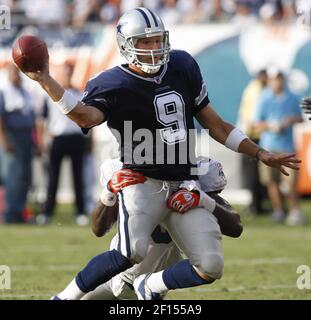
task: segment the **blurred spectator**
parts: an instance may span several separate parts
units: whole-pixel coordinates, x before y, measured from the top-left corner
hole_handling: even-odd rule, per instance
[[[243,92],[239,111],[238,122],[238,127],[247,134],[249,138],[257,144],[259,143],[259,134],[254,131],[253,126],[256,108],[259,98],[267,84],[267,75],[266,70],[262,70],[257,73],[255,78],[251,80]],[[259,214],[264,212],[263,205],[263,201],[265,197],[265,191],[260,182],[257,162],[245,155],[242,155],[241,168],[243,182],[244,186],[251,191],[252,199],[250,206],[248,209],[250,214]]]
[[[235,14],[232,20],[232,22],[233,22],[241,27],[243,27],[247,25],[255,23],[257,20],[257,18],[253,10],[253,2],[248,0],[237,0],[235,3],[236,7],[235,10]]]
[[[183,18],[183,13],[180,7],[178,6],[179,2],[178,0],[162,0],[161,3],[161,9],[159,10],[159,14],[161,17],[165,25],[168,26],[181,23]]]
[[[165,24],[196,23],[232,21],[242,26],[252,23],[259,18],[266,23],[269,21],[292,21],[297,17],[296,8],[310,8],[310,0],[125,0],[12,0],[0,0],[0,4],[5,4],[11,7],[13,24],[15,26],[20,23],[25,26],[31,24],[42,26],[50,26],[55,27],[68,25],[79,28],[83,27],[87,23],[102,23],[106,24],[113,23],[119,18],[121,14],[133,8],[143,6],[160,13],[163,17]]]
[[[293,0],[282,0],[283,15],[283,19],[285,20],[289,20],[296,19],[297,17],[295,2],[297,1]]]
[[[299,100],[286,86],[286,80],[284,75],[280,70],[273,69],[268,72],[268,81],[269,87],[263,93],[260,99],[256,112],[255,121],[255,128],[261,132],[260,145],[267,150],[275,152],[286,152],[290,153],[295,152],[293,137],[293,125],[302,121],[301,112],[299,105]],[[267,186],[269,197],[272,203],[273,209],[272,219],[276,222],[281,222],[285,217],[284,208],[282,202],[282,195],[281,190],[288,196],[289,208],[289,213],[287,217],[287,223],[290,225],[295,225],[303,223],[304,219],[299,207],[298,199],[298,195],[296,191],[296,171],[291,170],[289,176],[284,176],[276,169],[267,167],[260,163],[260,175],[262,183]]]
[[[212,14],[212,5],[211,1],[207,0],[196,0],[190,1],[183,0],[179,1],[182,3],[184,13],[182,21],[184,23],[201,23],[206,21],[209,20]]]
[[[159,8],[160,10],[162,0],[125,0],[127,1],[122,0],[120,5],[121,15],[127,11],[136,7],[140,7],[142,6],[158,12]]]
[[[121,0],[106,0],[100,11],[100,18],[102,22],[107,23],[115,23],[120,17],[120,10]]]
[[[72,23],[74,27],[80,27],[84,25],[85,23],[90,22],[96,22],[100,21],[100,11],[102,3],[102,1],[92,0],[74,0],[73,2]]]
[[[93,136],[92,131],[88,131],[90,132],[85,136],[85,150],[83,160],[83,170],[84,192],[84,199],[86,211],[89,215],[92,212],[95,206],[94,189],[97,181],[96,176],[95,161],[93,151],[94,151],[93,142]]]
[[[86,225],[88,222],[88,218],[85,212],[84,196],[83,173],[84,140],[81,130],[77,125],[62,113],[51,99],[47,99],[43,109],[40,136],[42,142],[45,129],[45,122],[47,122],[47,131],[51,138],[51,144],[49,152],[48,186],[46,200],[41,213],[36,218],[37,224],[45,224],[49,223],[54,211],[60,173],[61,164],[65,156],[69,156],[71,161],[74,184],[76,211],[75,215],[77,225]],[[68,63],[58,67],[56,77],[61,85],[77,96],[81,98],[81,93],[71,87],[71,79],[73,68]]]
[[[27,194],[31,185],[32,169],[31,165],[32,161],[34,142],[35,116],[35,105],[34,100],[28,90],[24,87],[18,70],[15,66],[10,64],[8,67],[8,73],[9,81],[4,87],[0,95],[0,135],[1,147],[4,153],[4,161],[2,170],[2,176],[4,180],[6,207],[4,213],[4,222],[9,223],[24,223],[23,213],[27,200]]]
[[[66,24],[68,17],[68,8],[66,0],[21,0],[27,17],[34,23],[38,25],[48,25],[56,27],[60,27]]]

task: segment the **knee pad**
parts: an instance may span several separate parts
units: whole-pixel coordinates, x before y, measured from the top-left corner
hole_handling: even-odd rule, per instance
[[[197,266],[199,270],[208,276],[213,279],[219,279],[221,278],[223,274],[224,264],[224,259],[222,254],[218,253],[207,253],[209,254],[204,254],[201,259],[201,262],[199,266]]]
[[[143,260],[147,253],[148,245],[148,241],[145,239],[139,239],[135,241],[133,241],[133,242],[131,254],[131,260],[136,261],[134,262],[139,263]]]

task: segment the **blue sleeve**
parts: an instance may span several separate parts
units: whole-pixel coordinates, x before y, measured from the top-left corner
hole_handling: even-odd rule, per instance
[[[87,105],[93,106],[103,112],[105,116],[105,118],[108,118],[110,109],[113,107],[115,100],[115,96],[113,90],[109,90],[109,88],[104,88],[100,85],[98,80],[96,78],[91,80],[87,83],[85,91],[82,98],[82,102]]]
[[[202,76],[199,65],[198,64],[193,57],[191,57],[192,61],[191,62],[191,66],[189,69],[189,74],[190,82],[192,89],[192,93],[194,102],[194,106],[193,115],[195,115],[202,109],[209,104],[210,100],[209,100],[207,88]]]

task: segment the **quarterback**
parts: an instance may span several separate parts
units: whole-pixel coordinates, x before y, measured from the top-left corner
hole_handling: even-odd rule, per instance
[[[137,277],[134,281],[133,286],[139,299],[161,299],[162,295],[169,290],[209,284],[222,277],[224,265],[224,260],[221,239],[221,231],[216,218],[212,213],[217,203],[207,198],[205,207],[195,206],[184,215],[176,211],[185,188],[190,193],[194,203],[198,203],[203,194],[195,192],[199,187],[196,164],[191,160],[195,158],[195,143],[188,134],[194,129],[194,117],[200,122],[203,128],[208,129],[211,137],[234,151],[244,153],[261,161],[266,165],[277,168],[284,174],[288,175],[286,167],[299,170],[299,161],[294,153],[286,154],[271,153],[261,148],[231,124],[224,121],[213,109],[198,65],[191,55],[182,50],[171,50],[169,42],[169,34],[159,16],[147,8],[139,7],[126,12],[119,20],[116,30],[117,42],[121,53],[127,63],[102,72],[88,81],[82,101],[79,101],[67,91],[50,75],[48,65],[40,72],[25,72],[27,76],[38,82],[41,86],[57,104],[60,110],[85,130],[89,129],[106,121],[109,127],[119,143],[123,168],[144,174],[145,182],[131,185],[118,192],[119,201],[118,242],[115,249],[96,255],[76,276],[70,284],[67,292],[71,299],[80,299],[87,293],[143,260],[147,253],[150,235],[159,223],[166,228],[173,240],[187,257],[161,271]],[[184,181],[186,186],[178,190],[180,194],[175,195],[176,189]],[[127,134],[128,130],[134,133],[130,140]],[[172,195],[176,197],[168,201]]]

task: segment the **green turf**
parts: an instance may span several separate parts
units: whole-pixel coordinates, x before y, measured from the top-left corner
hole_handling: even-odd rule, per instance
[[[188,289],[172,291],[168,294],[167,299],[311,299],[311,289],[299,290],[296,285],[298,275],[296,271],[299,265],[307,265],[311,268],[311,201],[304,200],[301,205],[310,221],[309,225],[298,227],[289,227],[285,225],[276,225],[271,223],[267,215],[253,218],[246,215],[242,216],[245,231],[239,239],[224,237],[223,244],[225,255],[225,270],[223,278],[210,285]],[[0,289],[0,299],[47,299],[52,295],[60,291],[87,262],[90,258],[107,249],[114,230],[103,238],[97,238],[91,234],[90,227],[76,227],[72,221],[71,206],[60,206],[53,223],[43,227],[31,225],[19,226],[0,226],[0,265],[6,265],[10,266],[12,273],[11,289]]]

